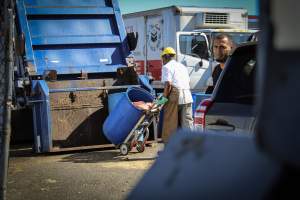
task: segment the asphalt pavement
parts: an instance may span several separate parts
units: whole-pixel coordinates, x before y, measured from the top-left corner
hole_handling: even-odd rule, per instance
[[[126,156],[119,156],[119,150],[113,149],[90,151],[40,155],[31,153],[31,149],[25,148],[12,149],[9,166],[8,195],[8,200],[24,200],[28,199],[33,200],[49,200],[68,199],[72,200],[81,199],[89,199],[94,200],[103,199],[107,200],[112,199],[125,199],[130,192],[138,182],[143,175],[151,166],[154,162],[157,155],[157,151],[163,148],[163,144],[153,144],[152,147],[147,147],[144,153],[138,153],[135,151],[131,152]]]

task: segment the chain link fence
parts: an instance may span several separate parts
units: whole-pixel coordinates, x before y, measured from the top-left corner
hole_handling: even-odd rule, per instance
[[[4,28],[4,1],[0,1],[0,133],[2,133],[3,127],[3,108],[4,102],[5,84],[5,55]],[[1,140],[2,136],[0,134],[0,146],[1,144]]]
[[[12,97],[13,78],[14,54],[14,11],[12,1],[10,3],[6,0],[0,2],[0,199],[6,199],[7,183],[9,152],[10,145],[11,127],[10,123],[11,119]]]

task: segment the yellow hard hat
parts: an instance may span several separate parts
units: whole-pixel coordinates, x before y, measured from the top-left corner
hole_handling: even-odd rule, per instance
[[[164,49],[161,54],[161,57],[165,55],[176,55],[176,54],[175,50],[171,47],[168,47],[164,48]]]

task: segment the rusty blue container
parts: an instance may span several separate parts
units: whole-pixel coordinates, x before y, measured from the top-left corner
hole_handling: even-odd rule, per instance
[[[121,143],[125,140],[127,136],[134,127],[142,115],[143,111],[135,107],[132,103],[138,101],[153,102],[154,96],[145,90],[141,88],[135,87],[131,87],[127,89],[126,94],[122,96],[115,107],[106,119],[103,125],[103,132],[107,139],[116,145]]]

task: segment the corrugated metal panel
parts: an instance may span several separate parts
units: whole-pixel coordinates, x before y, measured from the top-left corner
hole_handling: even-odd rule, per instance
[[[67,92],[50,93],[49,98],[50,102],[51,122],[52,148],[60,148],[84,146],[106,144],[110,143],[108,142],[102,133],[102,125],[108,114],[107,105],[107,96],[104,90],[95,90],[91,91],[81,91],[73,92],[65,91]],[[66,88],[71,85],[79,87],[89,87],[103,85],[105,80],[76,80],[78,81],[50,82],[48,84],[51,89],[64,87]]]

